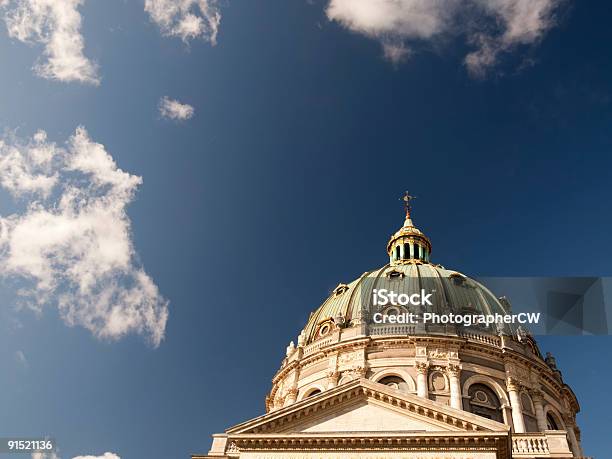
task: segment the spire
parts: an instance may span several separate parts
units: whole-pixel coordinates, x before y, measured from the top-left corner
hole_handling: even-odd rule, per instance
[[[431,252],[431,243],[426,235],[423,234],[419,229],[415,227],[412,221],[411,216],[412,209],[411,202],[417,196],[410,195],[407,190],[401,199],[404,203],[405,219],[403,226],[392,236],[387,246],[387,252],[390,258],[390,263],[395,265],[409,263],[425,263],[429,262],[429,256]]]
[[[408,191],[405,191],[404,195],[400,199],[404,202],[405,217],[405,221],[403,227],[414,227],[411,218],[411,212],[412,210],[411,201],[418,197],[410,195]]]
[[[410,195],[408,191],[405,191],[404,196],[400,199],[404,201],[404,207],[406,216],[406,220],[410,220],[411,216],[410,214],[411,212],[411,204],[410,202],[414,199],[416,199],[416,196],[414,196]]]

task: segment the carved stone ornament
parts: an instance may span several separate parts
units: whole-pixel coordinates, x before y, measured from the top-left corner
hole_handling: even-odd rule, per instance
[[[340,377],[340,373],[337,371],[331,371],[327,373],[327,378],[329,383],[333,384],[333,386],[337,385],[338,381]]]
[[[415,368],[418,374],[427,374],[429,364],[425,362],[416,362],[415,364]]]
[[[339,364],[346,364],[351,362],[352,361],[356,360],[357,356],[357,354],[353,353],[344,353],[339,356],[338,361]]]
[[[522,387],[522,385],[518,379],[511,377],[509,377],[506,384],[507,386],[508,391],[520,391]]]
[[[449,352],[443,349],[436,349],[438,348],[431,350],[428,352],[430,358],[437,359],[447,359],[449,356]]]
[[[524,384],[531,380],[530,373],[528,369],[524,367],[516,365],[509,365],[506,369],[506,373],[508,377],[522,382]]]
[[[453,364],[449,364],[446,369],[447,375],[450,377],[458,377],[460,373],[461,369],[460,365]]]
[[[342,377],[351,380],[362,378],[364,378],[367,372],[366,368],[361,366],[357,366],[349,370],[347,370],[342,373]]]
[[[237,453],[240,451],[238,447],[234,441],[232,441],[228,446],[226,452],[229,453]]]

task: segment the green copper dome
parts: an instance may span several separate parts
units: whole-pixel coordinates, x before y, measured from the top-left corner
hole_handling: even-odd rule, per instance
[[[337,328],[348,328],[360,326],[363,333],[367,334],[374,333],[372,319],[376,313],[400,314],[409,313],[420,314],[428,312],[440,315],[471,315],[508,314],[510,307],[505,299],[499,299],[482,284],[456,271],[446,269],[442,266],[430,263],[431,243],[428,237],[415,226],[411,219],[408,205],[404,225],[392,235],[387,245],[389,263],[381,268],[364,273],[361,277],[347,284],[339,284],[321,306],[311,314],[307,324],[299,338],[299,344],[305,345],[324,337]],[[397,306],[376,304],[373,293],[382,290],[390,291],[400,294],[412,295],[427,293],[430,301],[424,305],[413,305]],[[435,327],[420,329],[420,333],[455,333],[458,329],[456,325]],[[481,331],[494,333],[511,330],[506,325],[506,330],[494,324],[489,326],[483,326]]]
[[[482,284],[456,271],[446,269],[442,266],[425,263],[413,262],[395,265],[388,264],[376,270],[364,273],[361,277],[347,284],[340,284],[316,311],[312,313],[304,330],[302,338],[307,344],[323,337],[337,325],[346,328],[368,323],[375,313],[382,312],[394,307],[401,312],[431,312],[439,314],[507,314],[509,307],[504,301],[499,299]],[[385,306],[375,305],[372,292],[384,289],[390,291],[412,295],[423,291],[431,293],[431,306],[404,306],[400,308],[390,305]],[[450,331],[450,327],[444,327],[436,332]],[[497,331],[493,325],[491,332]]]

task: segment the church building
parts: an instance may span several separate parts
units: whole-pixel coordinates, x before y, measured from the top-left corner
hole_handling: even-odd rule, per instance
[[[348,283],[340,283],[313,313],[297,337],[287,348],[286,355],[272,381],[272,388],[265,401],[266,413],[214,435],[209,453],[191,458],[290,459],[444,459],[583,458],[579,429],[575,420],[580,408],[572,389],[565,383],[553,357],[542,355],[533,337],[521,326],[514,324],[490,324],[414,323],[392,319],[411,313],[421,318],[426,311],[442,315],[507,315],[512,313],[510,303],[505,297],[498,298],[482,284],[452,269],[431,262],[432,245],[428,237],[413,225],[410,213],[410,197],[407,193],[405,222],[387,243],[388,263]],[[411,295],[424,292],[431,293],[431,305],[374,304],[372,292],[381,289]],[[374,322],[374,317],[391,319]]]

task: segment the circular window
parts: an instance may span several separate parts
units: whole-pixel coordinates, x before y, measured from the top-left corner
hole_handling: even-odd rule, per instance
[[[325,325],[321,326],[319,333],[320,336],[324,336],[324,335],[328,334],[331,328],[329,324],[323,324]]]
[[[486,403],[488,402],[488,398],[486,393],[483,391],[479,390],[474,393],[474,398],[478,401],[482,403]]]

